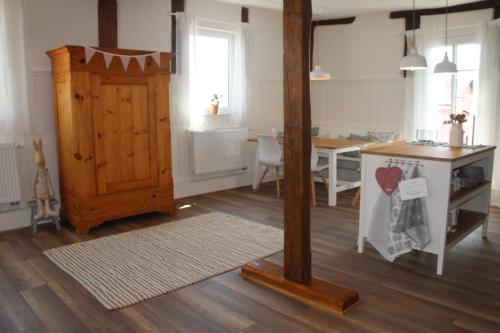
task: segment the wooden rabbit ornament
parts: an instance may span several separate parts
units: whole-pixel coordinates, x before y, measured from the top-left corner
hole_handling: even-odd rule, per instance
[[[34,198],[37,203],[37,212],[33,219],[39,220],[46,215],[50,217],[59,217],[59,212],[52,210],[50,206],[50,200],[54,197],[54,193],[49,173],[46,167],[45,158],[42,149],[42,139],[37,140],[33,139],[33,144],[35,151],[35,161],[37,168],[33,184],[34,184],[33,191]]]

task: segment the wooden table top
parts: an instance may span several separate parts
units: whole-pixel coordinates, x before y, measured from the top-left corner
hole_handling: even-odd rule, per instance
[[[486,146],[479,148],[460,148],[441,146],[434,146],[411,144],[406,143],[400,144],[388,145],[371,148],[369,147],[361,151],[364,154],[381,155],[395,157],[411,158],[415,159],[432,160],[453,162],[476,154],[495,149],[495,146]]]
[[[355,147],[359,147],[371,144],[373,142],[365,141],[351,140],[343,139],[327,138],[313,137],[312,142],[316,148],[337,149]],[[258,142],[257,138],[252,138],[247,140],[250,142]],[[279,139],[279,143],[283,143],[283,139]]]

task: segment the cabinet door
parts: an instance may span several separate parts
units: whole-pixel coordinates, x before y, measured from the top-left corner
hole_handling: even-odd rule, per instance
[[[91,81],[93,101],[92,105],[96,167],[97,194],[106,194],[158,186],[158,177],[156,127],[156,88],[154,76],[112,75],[91,75]]]

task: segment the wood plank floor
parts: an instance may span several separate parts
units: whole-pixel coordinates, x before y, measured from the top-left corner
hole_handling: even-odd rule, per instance
[[[392,263],[385,262],[369,245],[364,256],[356,253],[357,222],[358,210],[349,206],[354,192],[341,193],[338,208],[327,207],[326,192],[319,193],[319,206],[312,210],[313,273],[315,277],[354,288],[360,293],[363,303],[343,317],[331,314],[291,300],[245,281],[238,276],[238,270],[218,276],[193,286],[117,311],[107,311],[81,286],[44,257],[41,251],[58,246],[101,237],[213,211],[221,211],[265,224],[282,227],[283,200],[274,199],[274,184],[265,184],[259,193],[254,193],[249,187],[204,195],[178,201],[179,211],[176,218],[155,214],[108,223],[86,235],[76,235],[67,224],[59,233],[51,226],[42,226],[37,236],[32,236],[29,229],[0,234],[0,332],[246,332],[468,332],[500,332],[500,210],[492,209],[488,240],[483,240],[478,230],[450,251],[445,261],[445,271],[443,277],[435,276],[436,257],[429,254],[414,252],[406,255]],[[281,263],[282,254],[272,256],[272,261]]]

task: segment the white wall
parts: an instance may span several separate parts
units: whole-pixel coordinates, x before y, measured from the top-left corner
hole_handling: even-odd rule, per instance
[[[30,105],[30,114],[33,131],[32,135],[43,138],[47,163],[54,182],[54,187],[58,188],[57,155],[56,151],[54,117],[50,62],[45,52],[64,45],[87,45],[94,46],[98,44],[97,20],[97,0],[22,0],[24,15],[25,38]],[[281,12],[250,8],[251,47],[252,51],[251,64],[249,127],[260,133],[265,132],[269,133],[271,127],[282,127],[282,23]],[[118,0],[118,46],[122,48],[170,51],[170,0]],[[173,150],[173,158],[175,198],[206,192],[250,184],[252,173],[202,181],[194,181],[190,174],[186,128],[181,126],[173,131],[175,146]],[[207,0],[187,0],[187,11],[205,18],[234,22],[240,21],[241,7]],[[21,158],[25,170],[23,176],[25,198],[30,198],[31,179],[34,168],[31,144],[27,139]],[[28,225],[30,220],[26,209],[21,212],[0,214],[0,231]],[[175,75],[172,75],[172,104],[175,105]],[[172,121],[176,119],[176,109],[171,109]]]
[[[333,136],[344,135],[351,133],[364,134],[369,130],[388,130],[399,132],[404,127],[405,83],[398,68],[404,47],[404,20],[389,20],[389,13],[376,13],[378,14],[359,15],[352,24],[320,27],[316,29],[314,62],[319,64],[333,75],[334,81],[312,83],[312,124],[320,127],[320,133]]]
[[[248,122],[246,126],[252,129],[252,133],[270,133],[270,127],[283,127],[282,88],[282,56],[283,52],[282,41],[282,17],[280,12],[255,8],[251,8],[249,25],[250,37],[248,48],[250,52],[249,93],[248,97],[249,101]],[[195,194],[208,192],[246,185],[250,184],[253,176],[255,147],[251,145],[250,170],[244,174],[198,181],[194,180],[189,167],[189,144],[187,130],[189,125],[174,118],[174,137],[173,141],[174,161],[174,174],[175,194],[177,198]],[[241,7],[213,1],[188,0],[186,11],[202,18],[228,22],[238,22],[241,18]],[[231,123],[231,119],[226,117],[220,117],[220,120],[211,119],[212,126],[218,126],[223,127]],[[175,74],[172,85],[175,92]],[[172,117],[180,116],[180,112]]]
[[[334,81],[312,83],[312,117],[313,125],[320,126],[321,132],[332,136],[347,135],[352,132],[363,135],[368,130],[388,130],[401,133],[405,126],[405,110],[411,101],[413,91],[411,74],[407,79],[402,78],[399,67],[404,47],[404,19],[389,19],[389,12],[357,16],[353,24],[320,27],[316,30],[315,61],[334,76]],[[492,18],[492,9],[448,15],[450,29],[463,27]],[[437,27],[444,28],[444,15],[421,17],[421,28]]]

